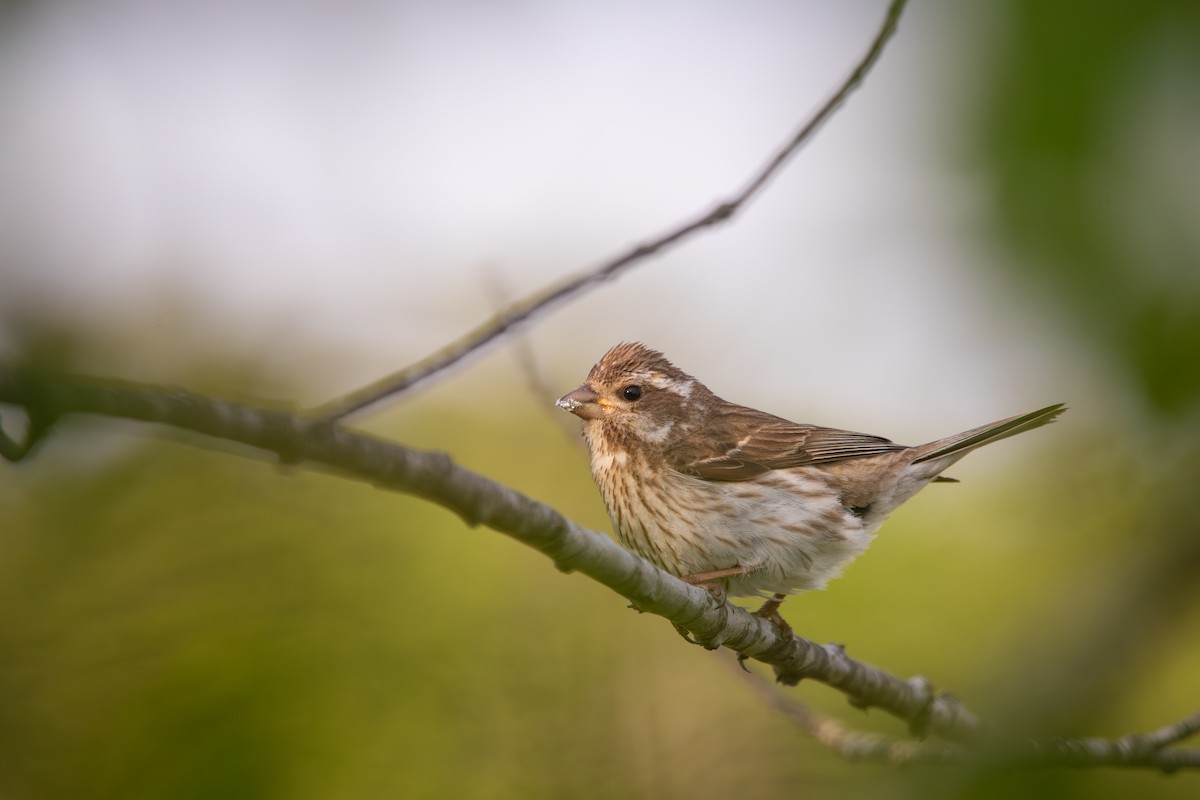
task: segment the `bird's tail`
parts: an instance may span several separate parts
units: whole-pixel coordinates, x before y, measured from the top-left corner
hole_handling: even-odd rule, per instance
[[[1014,435],[1040,427],[1053,421],[1066,410],[1065,404],[1059,403],[1035,411],[1001,420],[923,445],[918,448],[919,454],[912,463],[921,463],[951,456],[961,456],[972,450],[982,446]]]

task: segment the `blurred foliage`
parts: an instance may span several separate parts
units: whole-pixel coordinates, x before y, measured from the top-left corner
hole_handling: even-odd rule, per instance
[[[1055,290],[1060,306],[1158,414],[1195,414],[1200,396],[1200,132],[1200,5],[1190,0],[1171,0],[1093,5],[1018,0],[1007,4],[1005,39],[980,105],[979,146],[986,177],[994,187],[1002,247],[1014,251],[1006,260],[1026,278]]]
[[[620,598],[583,577],[559,575],[544,557],[487,530],[471,530],[440,508],[333,477],[235,457],[232,449],[134,437],[115,451],[103,434],[108,422],[72,421],[30,462],[11,469],[0,493],[0,696],[1,795],[17,797],[338,797],[342,796],[609,797],[793,796],[797,784],[816,799],[861,792],[884,797],[1059,792],[1070,786],[1090,797],[1171,797],[1193,777],[1043,772],[1013,776],[934,768],[899,771],[843,763],[755,701],[726,661],[679,640],[664,621],[630,612]],[[924,673],[996,719],[1019,719],[1029,697],[1052,701],[1072,684],[1045,688],[1034,669],[1088,637],[1094,608],[1109,596],[1120,547],[1141,509],[1133,498],[1087,507],[1036,472],[987,482],[967,474],[965,487],[937,487],[913,502],[834,590],[796,599],[788,617],[813,639],[845,642],[852,654],[901,674]],[[605,528],[602,509],[576,448],[550,418],[515,403],[501,419],[435,402],[442,410],[405,413],[385,434],[417,446],[448,447],[459,462],[553,503],[584,524]],[[1155,726],[1178,716],[1193,698],[1199,643],[1164,637],[1098,708],[1088,732],[1114,734]],[[902,726],[884,715],[855,713],[832,689],[804,684],[800,697],[859,726],[899,734]],[[1079,471],[1071,486],[1122,482],[1111,462],[1096,460]],[[1097,447],[1083,441],[1061,456],[1064,465]],[[100,463],[78,459],[91,447],[110,450]],[[1045,731],[1074,730],[1071,720],[1044,723]],[[1200,620],[1195,596],[1178,614]],[[1050,462],[1050,441],[1036,460]]]
[[[73,466],[70,450],[89,440],[89,425],[75,423],[5,487],[0,562],[0,750],[6,754],[0,794],[17,797],[326,797],[339,796],[594,797],[731,793],[748,784],[779,788],[769,764],[791,749],[768,733],[787,729],[769,715],[745,712],[755,706],[714,660],[680,640],[663,621],[626,611],[622,600],[587,580],[560,576],[543,557],[490,532],[468,530],[449,514],[428,504],[320,475],[282,472],[276,467],[167,443],[144,443],[96,468]],[[580,517],[598,527],[598,504],[576,451],[551,426],[509,425],[455,453],[460,459],[577,507]],[[474,417],[414,419],[402,438],[459,442]],[[513,464],[496,456],[523,444],[554,455]],[[737,758],[698,775],[694,757],[726,750]]]
[[[1113,770],[1003,773],[945,768],[890,769],[845,764],[757,703],[718,657],[686,644],[662,620],[638,616],[612,593],[579,576],[562,576],[536,553],[427,504],[329,476],[231,457],[232,449],[149,439],[141,426],[114,442],[109,421],[69,421],[30,463],[0,468],[0,796],[37,798],[340,797],[847,797],[1192,797],[1200,790],[1200,777]],[[1138,399],[1132,414],[1088,435],[1057,425],[1028,446],[1039,469],[978,481],[964,464],[964,487],[933,487],[898,514],[874,546],[832,590],[792,601],[787,616],[809,638],[845,642],[851,654],[901,675],[923,673],[982,713],[1048,735],[1118,735],[1170,722],[1200,706],[1200,546],[1190,502],[1200,475],[1196,411],[1200,388],[1200,281],[1196,185],[1200,71],[1196,3],[1163,2],[1080,8],[1014,1],[984,79],[976,134],[981,168],[997,194],[997,245],[1010,250],[1011,278],[1043,286],[1092,356],[1111,366],[1112,389]],[[519,378],[471,377],[510,402],[463,410],[434,391],[394,415],[385,434],[414,446],[449,450],[460,462],[552,504],[585,525],[608,527],[582,458],[551,420],[523,406]],[[825,686],[801,685],[799,697],[856,725],[900,734],[900,725],[880,714],[861,715]],[[202,369],[171,379],[209,390],[263,388],[261,372],[242,364],[236,378]],[[70,364],[71,342],[53,336],[30,348],[40,360]],[[89,364],[122,360],[93,346]],[[269,391],[287,396],[275,375]]]
[[[1126,416],[1106,420],[1089,445],[1064,458],[1054,480],[1070,513],[1052,530],[1082,536],[1076,557],[1059,573],[1063,598],[1045,613],[1063,617],[1062,636],[1031,642],[1046,648],[1027,662],[1041,684],[1020,713],[1032,726],[1083,729],[1103,724],[1121,706],[1126,717],[1151,708],[1170,716],[1159,690],[1172,686],[1179,716],[1200,706],[1196,664],[1197,588],[1200,584],[1200,536],[1194,514],[1194,489],[1200,481],[1200,171],[1200,5],[1182,0],[1094,6],[1017,0],[1006,5],[1005,26],[979,102],[975,142],[984,178],[994,192],[996,237],[1014,277],[1043,289],[1089,355],[1105,364]],[[1123,777],[1128,792],[1164,788]],[[1071,784],[1079,797],[1095,790],[1099,781]],[[1197,791],[1195,782],[1174,788],[1182,797]]]

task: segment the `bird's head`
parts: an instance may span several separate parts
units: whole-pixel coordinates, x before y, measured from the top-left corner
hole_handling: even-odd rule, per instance
[[[699,381],[676,367],[660,353],[637,343],[623,343],[609,350],[591,370],[583,384],[557,401],[557,405],[584,420],[586,430],[600,426],[611,434],[633,438],[647,445],[662,445],[669,439],[696,425],[710,393]]]

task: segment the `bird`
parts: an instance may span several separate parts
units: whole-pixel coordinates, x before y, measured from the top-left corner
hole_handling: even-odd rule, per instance
[[[800,423],[724,400],[657,351],[634,341],[613,346],[591,369],[584,383],[557,400],[556,405],[580,418],[592,472],[620,544],[668,573],[707,590],[723,602],[729,596],[767,598],[755,613],[789,636],[792,630],[778,611],[787,596],[822,588],[867,548],[879,526],[903,503],[932,482],[958,482],[940,474],[972,450],[1050,423],[1067,409],[1060,403],[994,422],[918,446],[903,446],[883,437]]]

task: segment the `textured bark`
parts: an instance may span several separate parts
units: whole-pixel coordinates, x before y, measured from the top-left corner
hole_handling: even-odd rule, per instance
[[[12,461],[31,456],[60,417],[71,414],[103,415],[156,423],[247,446],[292,464],[304,464],[384,488],[419,496],[457,513],[468,525],[485,525],[546,554],[561,571],[583,573],[631,601],[640,611],[664,617],[708,648],[725,647],[774,667],[781,683],[815,680],[843,692],[857,708],[878,707],[906,721],[917,735],[933,734],[954,742],[956,746],[905,744],[847,732],[833,736],[828,722],[809,732],[849,758],[948,762],[979,759],[991,752],[1007,764],[1084,766],[1107,765],[1150,766],[1165,770],[1200,766],[1200,750],[1166,749],[1200,728],[1200,714],[1152,733],[1113,740],[1080,739],[1041,743],[997,733],[950,695],[939,694],[921,677],[904,680],[848,657],[840,646],[818,644],[800,637],[782,638],[774,626],[660,570],[599,533],[581,527],[548,506],[457,465],[444,453],[419,451],[288,410],[222,400],[171,387],[39,373],[0,364],[0,402],[24,408],[30,420],[30,437],[21,443],[4,436],[2,453]]]

